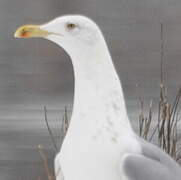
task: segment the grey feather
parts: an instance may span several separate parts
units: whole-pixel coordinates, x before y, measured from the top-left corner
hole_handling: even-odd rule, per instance
[[[140,144],[142,149],[142,153],[140,154],[126,154],[124,157],[123,165],[123,169],[125,173],[129,180],[181,180],[181,169],[179,165],[168,155],[160,149],[154,145],[151,144],[147,142],[142,139],[138,138],[138,140]]]

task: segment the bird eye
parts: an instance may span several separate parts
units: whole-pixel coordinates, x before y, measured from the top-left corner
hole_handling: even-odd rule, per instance
[[[68,29],[71,30],[75,28],[76,26],[76,25],[72,23],[68,23],[67,26]]]

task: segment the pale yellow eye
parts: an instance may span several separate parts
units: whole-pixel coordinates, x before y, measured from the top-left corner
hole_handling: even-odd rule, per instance
[[[68,23],[67,26],[68,29],[70,30],[75,28],[76,26],[76,25],[72,23]]]

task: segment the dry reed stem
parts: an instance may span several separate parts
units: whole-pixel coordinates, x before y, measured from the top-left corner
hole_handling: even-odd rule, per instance
[[[39,145],[38,148],[38,150],[40,154],[43,161],[44,168],[48,178],[48,180],[55,180],[55,176],[52,175],[49,169],[48,162],[47,158],[43,150],[43,146],[41,145]]]
[[[63,135],[65,136],[69,126],[70,121],[68,117],[68,111],[66,106],[65,105],[64,112],[62,122],[62,127]]]

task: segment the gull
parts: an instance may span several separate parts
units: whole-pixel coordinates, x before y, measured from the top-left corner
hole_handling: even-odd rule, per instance
[[[17,38],[44,38],[53,42],[65,50],[71,59],[74,71],[74,76],[75,80],[74,87],[74,102],[73,111],[69,128],[60,150],[55,159],[55,172],[57,180],[181,180],[181,168],[170,156],[154,145],[145,141],[136,135],[131,126],[127,112],[121,82],[116,71],[105,40],[101,31],[97,24],[87,17],[79,15],[66,15],[57,18],[43,25],[25,25],[18,28],[14,36]]]

